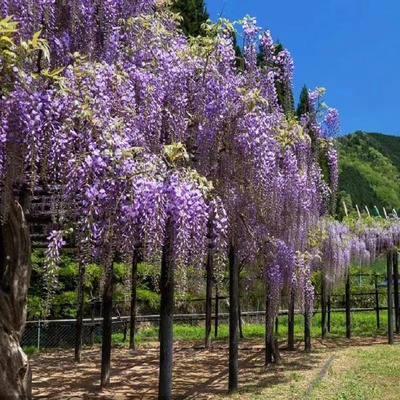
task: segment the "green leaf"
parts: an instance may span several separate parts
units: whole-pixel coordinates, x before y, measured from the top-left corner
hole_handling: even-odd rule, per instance
[[[5,49],[4,51],[3,49],[3,54],[7,55],[12,58],[15,59],[17,58],[17,55],[13,52],[9,50]]]
[[[170,145],[165,145],[164,148],[164,153],[168,162],[173,163],[174,163],[179,160],[183,159],[188,160],[188,155],[184,146],[182,143],[178,142],[179,143],[174,143]]]
[[[14,43],[12,39],[6,36],[1,36],[0,38],[0,42],[5,42],[11,45],[12,46],[14,46]]]
[[[40,30],[34,34],[31,40],[32,46],[36,48],[38,47],[38,41],[42,31]]]

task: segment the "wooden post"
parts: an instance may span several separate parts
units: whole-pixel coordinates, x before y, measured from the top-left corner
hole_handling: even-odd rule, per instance
[[[288,350],[290,351],[294,351],[294,332],[295,304],[294,291],[291,287],[290,294],[288,313]]]
[[[216,338],[218,337],[218,333],[219,315],[219,296],[218,287],[216,287],[215,300],[215,328],[214,337]]]
[[[350,280],[351,276],[350,275],[350,271],[348,271],[346,282],[345,294],[346,300],[346,335],[347,339],[351,339],[351,313],[350,284]]]
[[[239,327],[239,333],[240,339],[244,339],[243,329],[242,324],[241,305],[240,300],[240,294],[239,296],[238,309]]]
[[[273,359],[272,342],[272,334],[273,328],[269,325],[271,324],[273,320],[271,320],[270,315],[271,313],[270,308],[270,304],[268,296],[268,285],[266,285],[266,292],[265,315],[265,366],[266,366],[272,363]]]
[[[128,320],[125,318],[123,321],[123,342],[125,343],[127,337],[128,325]]]
[[[112,308],[113,286],[113,261],[106,266],[103,300],[103,329],[102,344],[101,367],[101,388],[105,388],[109,386],[110,381],[111,363],[112,328]]]
[[[304,320],[304,335],[305,349],[304,347],[305,352],[310,352],[311,350],[311,306],[309,296],[306,289],[305,293]]]
[[[91,318],[90,337],[90,344],[91,348],[94,344],[95,338],[95,303],[93,299],[91,302]]]
[[[172,379],[173,357],[173,320],[174,298],[174,267],[172,259],[172,254],[174,235],[172,221],[170,217],[167,223],[166,235],[162,251],[161,269],[160,290],[161,297],[160,300],[160,325],[159,329],[160,347],[159,382],[159,388],[158,396],[159,400],[170,400],[172,395]]]
[[[134,350],[135,348],[135,340],[136,320],[137,298],[137,278],[138,256],[138,252],[136,248],[133,252],[132,264],[131,273],[131,293],[130,316],[130,328],[129,345],[129,349]]]
[[[205,348],[211,348],[211,340],[212,318],[212,277],[213,271],[212,260],[212,256],[211,249],[209,249],[207,257],[206,274],[206,310],[205,333]]]
[[[311,315],[309,311],[307,306],[304,315],[304,333],[305,349],[304,347],[305,352],[310,352],[311,350]]]
[[[331,296],[328,296],[327,306],[328,310],[327,327],[329,334],[331,331]]]
[[[229,311],[229,384],[228,388],[230,394],[236,391],[238,387],[238,357],[239,335],[238,329],[239,327],[239,309],[239,269],[237,263],[235,260],[235,252],[233,243],[230,243],[229,248],[229,253],[228,257],[229,263],[229,282],[230,280],[229,291],[230,304]]]
[[[375,274],[374,280],[375,292],[375,303],[376,317],[377,329],[380,329],[380,318],[379,299],[378,280],[378,274]]]
[[[80,261],[79,266],[79,273],[78,296],[77,315],[76,319],[75,340],[75,352],[74,361],[78,363],[82,362],[81,361],[82,347],[83,323],[83,316],[85,284],[85,266],[84,262]]]
[[[206,291],[205,312],[206,316],[205,325],[205,348],[211,348],[211,341],[212,319],[212,295],[213,273],[213,253],[212,230],[212,225],[209,221],[208,234],[208,248],[206,266]]]
[[[326,292],[326,284],[325,277],[323,271],[321,271],[321,329],[322,339],[326,339],[327,329],[327,311]]]
[[[394,299],[395,321],[395,328],[396,334],[400,334],[400,325],[399,304],[399,295],[398,274],[398,254],[397,250],[393,250],[393,281]]]
[[[387,288],[388,320],[388,343],[393,345],[394,341],[393,316],[393,296],[392,283],[393,275],[392,271],[393,263],[393,255],[392,251],[388,251],[387,254]]]

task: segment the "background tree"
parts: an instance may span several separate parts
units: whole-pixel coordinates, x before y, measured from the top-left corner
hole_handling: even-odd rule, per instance
[[[174,0],[171,6],[171,10],[174,12],[177,12],[181,15],[182,19],[180,26],[184,33],[188,36],[196,36],[204,34],[200,26],[207,21],[209,17],[204,0]]]
[[[277,79],[275,83],[277,94],[278,103],[280,104],[284,111],[287,116],[294,115],[294,102],[293,89],[291,84],[286,81]],[[274,48],[274,53],[277,58],[277,62],[278,68],[283,69],[285,64],[278,57],[284,57],[285,53],[285,50],[283,46],[280,42],[277,42]]]
[[[271,68],[277,71],[275,79],[275,86],[278,104],[281,106],[286,116],[290,116],[295,114],[292,82],[286,79],[282,79],[282,75],[287,67],[285,65],[285,61],[290,59],[288,52],[279,41],[273,45],[274,58],[268,61],[266,58],[265,47],[260,44],[257,56],[257,64],[261,67]]]
[[[309,95],[308,90],[306,85],[303,85],[299,98],[299,102],[296,109],[296,114],[299,118],[304,114],[308,114],[311,110],[311,109],[309,101]]]

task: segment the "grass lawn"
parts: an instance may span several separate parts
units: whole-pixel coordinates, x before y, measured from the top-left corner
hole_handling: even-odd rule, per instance
[[[347,400],[398,399],[400,391],[400,345],[391,346],[382,344],[377,344],[373,346],[340,348],[335,351],[318,349],[309,355],[305,355],[299,360],[306,368],[301,368],[295,363],[284,363],[282,375],[273,383],[264,388],[258,388],[251,392],[245,390],[231,396],[220,396],[219,399],[240,399],[247,400],[286,399]],[[313,367],[307,368],[308,363],[313,358]]]
[[[400,395],[400,346],[378,345],[360,348],[349,348],[339,353],[335,358],[328,370],[326,377],[322,379],[313,391],[310,398],[317,399],[354,400],[377,399],[398,399]]]
[[[375,312],[352,312],[352,337],[373,337],[379,335],[386,335],[387,329],[387,312],[381,311],[380,318],[380,328],[377,329]],[[177,340],[191,340],[189,341],[203,340],[205,330],[203,324],[195,325],[174,324],[174,338]],[[344,313],[331,313],[331,332],[328,334],[328,338],[344,338],[346,335],[346,323]],[[245,338],[254,339],[263,338],[265,333],[265,328],[260,319],[260,324],[243,324],[243,330]],[[147,327],[139,330],[136,336],[137,343],[157,341],[158,335],[158,327]],[[313,317],[311,333],[313,338],[321,338],[321,314],[317,314]],[[287,316],[279,317],[278,336],[279,340],[284,340],[287,336]],[[300,341],[303,337],[304,325],[303,320],[303,316],[297,315],[295,322],[295,338]],[[220,324],[218,331],[218,340],[227,340],[229,333],[229,326],[226,324]],[[113,338],[114,344],[122,344],[123,333],[114,333]]]

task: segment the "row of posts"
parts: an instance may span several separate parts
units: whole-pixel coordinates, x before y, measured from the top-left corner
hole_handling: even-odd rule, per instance
[[[387,253],[387,282],[388,326],[388,344],[394,344],[394,333],[400,334],[400,315],[398,269],[398,252],[390,249]],[[331,330],[331,297],[325,295],[325,282],[322,276],[321,285],[321,316],[322,336],[323,340]],[[348,274],[346,279],[345,296],[346,330],[346,338],[351,339],[351,307],[350,274]],[[375,304],[377,327],[380,330],[380,315],[378,281],[378,275],[375,275]],[[226,297],[220,297],[217,290],[215,298],[215,327],[214,336],[218,337],[219,313],[219,300]],[[94,341],[94,326],[95,328],[94,317],[95,313],[94,308],[94,304],[92,304],[92,317],[91,336],[90,344],[93,345]],[[41,344],[41,320],[38,323],[38,340],[37,347],[40,348]],[[275,330],[278,331],[278,318],[276,318],[276,325]],[[127,334],[124,329],[124,336]],[[242,337],[242,331],[240,336]]]
[[[388,322],[388,344],[394,344],[394,333],[400,334],[400,319],[399,288],[398,254],[397,250],[389,250],[387,253],[387,300]],[[325,280],[322,276],[321,287],[321,312],[322,338],[325,339],[330,329],[330,317],[331,301],[330,296],[326,296]],[[351,293],[350,289],[351,283],[351,278],[349,273],[346,278],[345,297],[346,329],[346,338],[351,339]],[[380,329],[380,316],[379,295],[379,290],[378,275],[375,275],[375,280],[374,284],[375,288],[375,305],[377,328]]]

